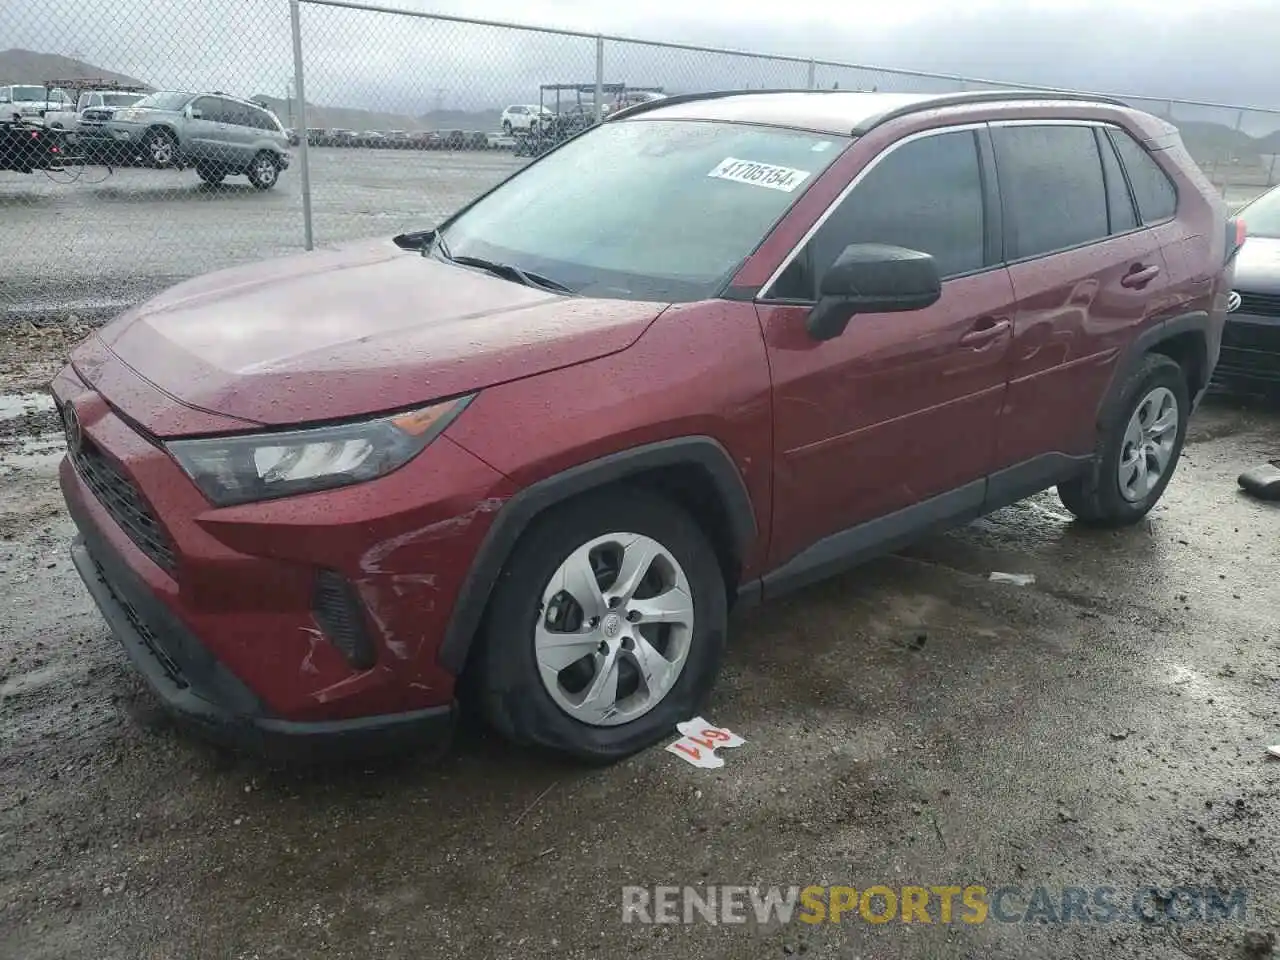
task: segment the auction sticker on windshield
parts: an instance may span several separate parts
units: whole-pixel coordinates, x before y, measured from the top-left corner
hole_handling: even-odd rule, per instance
[[[792,193],[810,175],[809,171],[735,158],[727,157],[707,175],[710,177],[734,181]]]

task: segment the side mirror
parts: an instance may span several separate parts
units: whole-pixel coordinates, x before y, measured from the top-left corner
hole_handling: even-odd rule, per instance
[[[189,108],[188,113],[189,118],[195,120],[202,119],[203,115],[203,111],[193,108]]]
[[[807,330],[816,340],[829,340],[843,333],[850,319],[857,313],[906,312],[922,309],[935,303],[941,297],[941,281],[935,260],[929,254],[896,246],[877,244],[854,244],[846,247],[822,278],[818,299],[807,320]]]

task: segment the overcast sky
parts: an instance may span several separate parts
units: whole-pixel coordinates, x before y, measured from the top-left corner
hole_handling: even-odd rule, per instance
[[[962,8],[949,0],[866,0],[838,5],[826,0],[649,0],[610,5],[597,0],[546,0],[536,8],[510,0],[377,0],[379,5],[553,25],[570,29],[1102,91],[1279,107],[1280,0],[970,0]],[[303,4],[303,32],[309,101],[420,113],[438,106],[468,108],[537,99],[539,83],[592,81],[595,73],[595,42],[338,9]],[[283,95],[292,74],[287,0],[0,0],[0,44],[70,55],[165,86]],[[605,56],[606,80],[677,91],[718,86],[797,86],[806,83],[806,66],[608,43]],[[949,89],[950,84],[819,67],[818,84],[903,90]],[[1175,117],[1235,123],[1234,113],[1175,109]],[[1275,130],[1280,120],[1260,125]]]

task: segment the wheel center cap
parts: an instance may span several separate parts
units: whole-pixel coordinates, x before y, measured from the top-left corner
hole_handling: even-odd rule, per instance
[[[609,613],[603,619],[601,628],[604,635],[609,638],[614,638],[621,632],[622,626],[622,619],[617,613]]]

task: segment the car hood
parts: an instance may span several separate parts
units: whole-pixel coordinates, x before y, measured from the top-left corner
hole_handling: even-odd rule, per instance
[[[1264,294],[1280,294],[1280,239],[1265,237],[1249,236],[1236,257],[1233,286],[1237,291]]]
[[[403,408],[591,360],[629,347],[664,308],[661,304],[560,296],[404,251],[389,240],[362,243],[216,272],[182,283],[123,315],[100,332],[101,342],[140,377],[187,406],[258,425],[282,425],[351,417]],[[123,410],[149,429],[148,410]]]

